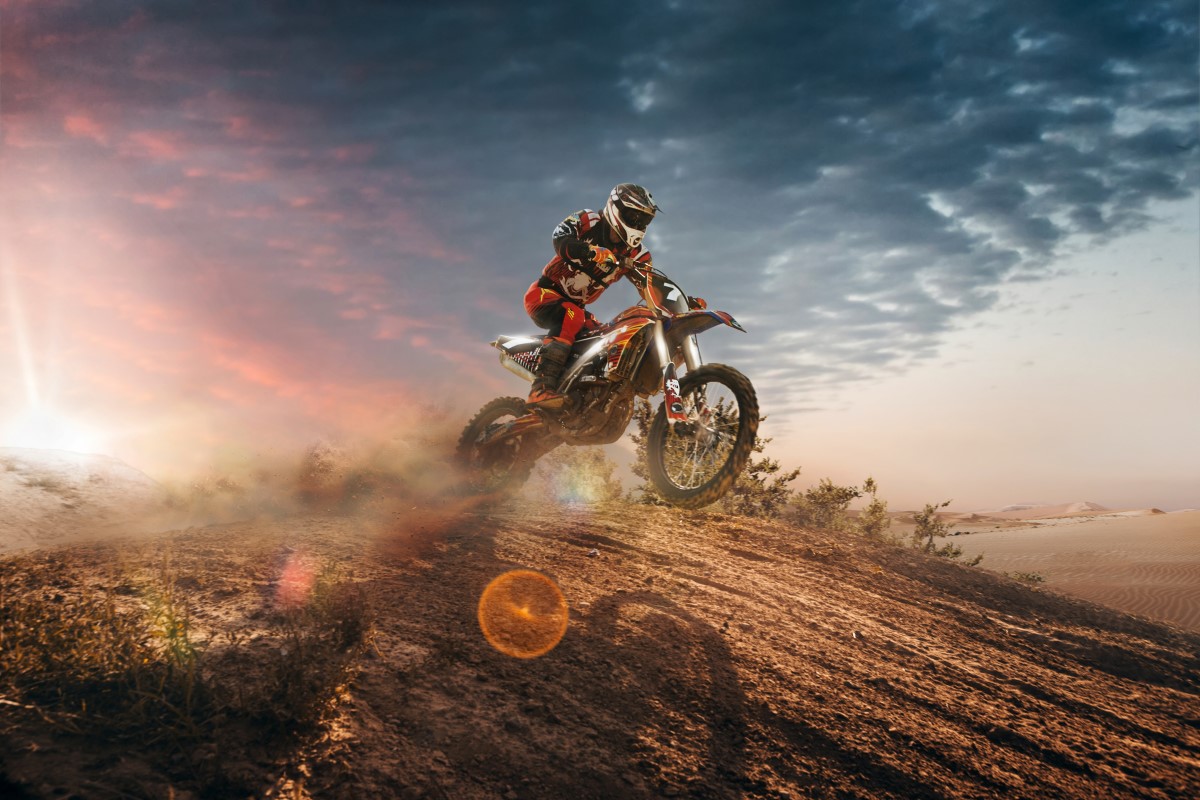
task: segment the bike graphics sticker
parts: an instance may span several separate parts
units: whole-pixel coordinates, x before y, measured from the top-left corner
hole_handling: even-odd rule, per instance
[[[612,339],[607,352],[607,363],[604,376],[609,379],[625,377],[620,369],[622,360],[629,348],[629,344],[633,337],[648,324],[649,320],[641,320],[620,329],[612,334]]]

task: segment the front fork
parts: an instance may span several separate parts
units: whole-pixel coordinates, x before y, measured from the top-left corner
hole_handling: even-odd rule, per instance
[[[654,337],[660,363],[664,365],[663,386],[665,399],[664,404],[668,420],[673,428],[688,421],[688,417],[684,409],[680,395],[680,387],[675,365],[666,343],[662,320],[655,320]],[[689,371],[696,369],[701,365],[699,351],[694,337],[689,337],[681,344],[685,363]]]

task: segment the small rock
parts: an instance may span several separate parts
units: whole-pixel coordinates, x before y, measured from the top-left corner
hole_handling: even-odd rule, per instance
[[[859,640],[865,638],[861,631],[857,630],[852,631],[852,636],[855,640]]]
[[[192,753],[191,759],[195,762],[208,761],[216,758],[217,753],[215,744],[205,744],[196,748]]]
[[[634,774],[630,772],[622,773],[621,778],[627,783],[632,785],[638,783],[638,777]]]

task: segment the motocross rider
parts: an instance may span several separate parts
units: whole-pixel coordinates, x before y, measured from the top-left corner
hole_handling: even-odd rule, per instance
[[[659,209],[648,190],[631,182],[614,186],[601,212],[586,209],[569,216],[554,229],[552,240],[556,255],[545,266],[540,277],[530,287],[524,297],[525,309],[536,325],[547,329],[527,407],[549,409],[561,407],[565,398],[557,392],[559,380],[577,334],[597,328],[601,324],[584,307],[598,298],[607,287],[624,276],[641,289],[645,281],[638,270],[652,270],[651,254],[640,245],[647,227]]]

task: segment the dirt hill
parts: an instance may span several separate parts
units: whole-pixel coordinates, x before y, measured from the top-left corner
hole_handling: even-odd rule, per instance
[[[72,538],[84,533],[99,534],[126,529],[134,519],[145,519],[148,510],[163,503],[162,487],[143,473],[111,457],[59,451],[0,447],[0,552],[43,545]]]
[[[208,691],[182,722],[115,724],[120,712],[85,712],[40,687],[1,698],[0,794],[33,797],[430,797],[434,798],[805,797],[1194,797],[1200,794],[1200,637],[939,559],[771,523],[706,513],[623,505],[578,509],[517,504],[488,508],[439,501],[410,503],[376,514],[314,514],[188,530],[170,538],[45,552],[0,562],[0,599],[80,608],[90,597],[108,597],[127,610],[163,606],[147,587],[163,580],[185,595],[191,638],[200,643],[202,685],[240,687],[242,694]],[[544,656],[525,660],[503,655],[483,638],[478,617],[480,595],[495,577],[514,569],[536,570],[554,580],[570,608],[562,642]],[[305,593],[331,573],[355,590],[338,619],[370,622],[357,650],[348,636],[343,660],[321,661],[313,639],[275,625],[281,608],[309,602]],[[317,662],[341,668],[318,723],[256,712],[247,699],[264,674],[291,676]]]

